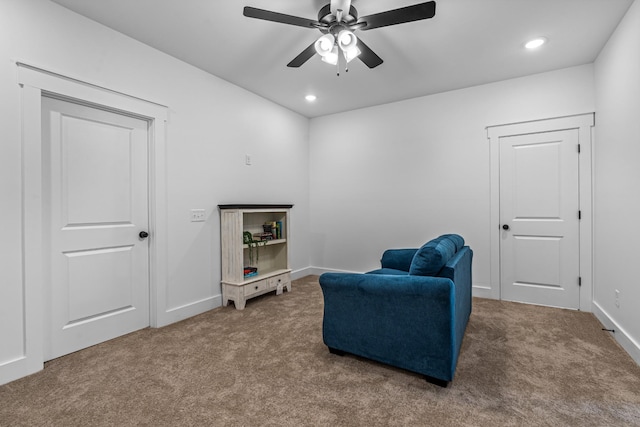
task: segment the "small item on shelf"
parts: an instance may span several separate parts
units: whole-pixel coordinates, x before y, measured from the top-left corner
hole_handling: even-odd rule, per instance
[[[244,267],[244,277],[252,277],[257,275],[258,274],[257,267],[253,267],[247,266],[249,267]]]
[[[253,236],[254,240],[260,241],[273,240],[274,236],[272,232],[264,232],[260,233],[254,233]]]
[[[265,240],[282,239],[282,221],[271,221],[265,223],[262,225],[263,229],[263,233],[254,233],[253,235],[254,239],[259,240]]]

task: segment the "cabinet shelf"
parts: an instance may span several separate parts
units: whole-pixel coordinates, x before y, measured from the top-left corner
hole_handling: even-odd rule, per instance
[[[285,239],[272,239],[274,240],[269,240],[265,241],[268,243],[258,242],[257,247],[262,248],[260,247],[266,246],[282,244],[286,244],[287,240]],[[247,244],[243,244],[243,249],[248,249],[249,245]],[[252,247],[256,248],[256,246]]]

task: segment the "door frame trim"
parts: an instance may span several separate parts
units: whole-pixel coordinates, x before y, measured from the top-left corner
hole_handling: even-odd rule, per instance
[[[579,307],[581,311],[591,312],[593,299],[593,155],[593,128],[595,124],[595,113],[584,114],[490,126],[486,128],[487,134],[490,144],[490,203],[491,207],[489,231],[490,239],[490,289],[483,291],[481,296],[494,299],[501,299],[500,254],[500,139],[504,137],[543,132],[578,129],[580,149],[578,170],[579,178],[579,208],[581,212],[581,219],[579,223],[579,258],[581,283]]]
[[[167,300],[167,240],[166,125],[168,114],[168,107],[24,63],[16,60],[18,84],[20,88],[22,153],[22,214],[23,324],[19,326],[23,332],[23,355],[0,367],[0,383],[11,381],[43,369],[44,318],[43,313],[44,302],[42,296],[46,278],[42,272],[46,246],[43,233],[43,223],[45,212],[43,207],[42,170],[41,98],[47,94],[78,102],[97,106],[141,118],[149,123],[149,195],[149,232],[152,237],[149,241],[149,271],[150,325],[154,328],[165,323]]]

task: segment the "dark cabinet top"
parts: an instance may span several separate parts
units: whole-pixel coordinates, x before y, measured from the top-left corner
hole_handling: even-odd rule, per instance
[[[219,210],[228,209],[289,209],[293,207],[293,204],[222,204],[218,205]]]

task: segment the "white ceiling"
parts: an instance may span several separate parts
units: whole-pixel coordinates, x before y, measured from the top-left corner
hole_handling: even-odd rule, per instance
[[[336,76],[335,67],[322,62],[317,55],[299,68],[289,68],[285,65],[322,34],[317,30],[243,17],[243,6],[250,6],[317,20],[318,11],[328,0],[53,0],[57,3],[221,78],[308,117],[313,117],[421,96],[593,62],[631,4],[634,0],[437,0],[436,16],[431,19],[355,33],[385,62],[372,70],[356,59],[349,66],[349,72]],[[361,17],[418,3],[424,0],[351,0]],[[527,51],[522,47],[525,41],[536,36],[548,37],[548,44],[536,51]],[[304,96],[309,93],[318,95],[314,103],[305,102]]]

